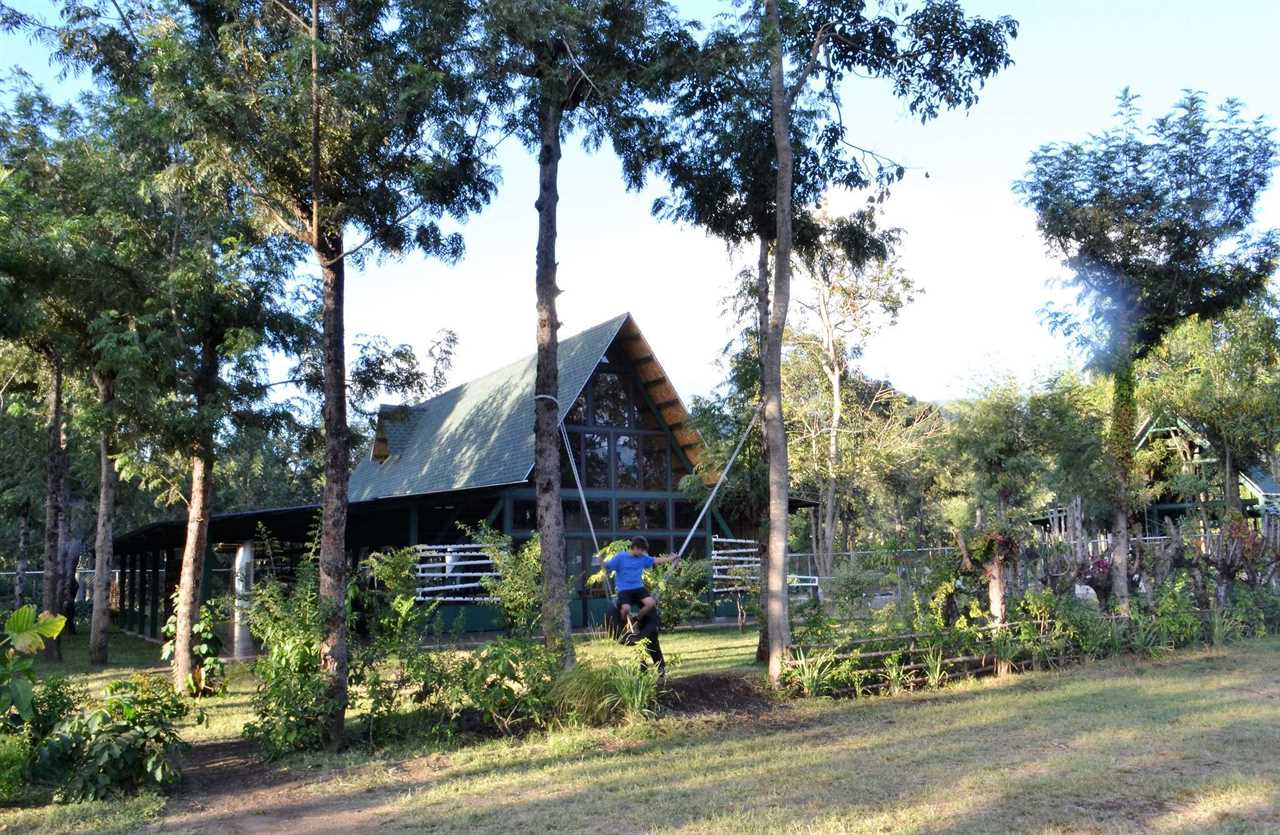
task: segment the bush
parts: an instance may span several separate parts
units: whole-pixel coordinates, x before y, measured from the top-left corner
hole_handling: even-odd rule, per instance
[[[1155,623],[1153,627],[1160,643],[1174,647],[1187,646],[1201,639],[1203,632],[1203,624],[1196,610],[1188,579],[1184,573],[1163,582],[1158,591],[1151,615]]]
[[[195,698],[225,693],[227,684],[224,663],[221,659],[223,642],[215,629],[216,622],[225,616],[224,607],[220,602],[211,601],[200,608],[196,622],[192,626],[192,639],[191,643],[192,669],[185,683],[187,693]],[[175,653],[175,641],[177,630],[177,613],[178,593],[174,592],[174,612],[161,630],[165,641],[162,647],[161,658],[172,666],[176,664]]]
[[[707,598],[710,580],[710,563],[706,560],[682,560],[663,566],[656,566],[646,571],[646,582],[659,602],[663,626],[669,628],[705,619],[711,613]]]
[[[537,632],[541,601],[540,539],[536,535],[517,550],[510,537],[495,530],[485,522],[476,529],[462,528],[472,539],[483,546],[486,554],[492,562],[497,576],[481,577],[481,584],[501,613],[505,630],[512,637],[531,637]]]
[[[551,694],[559,664],[559,657],[536,641],[507,638],[496,640],[475,653],[466,679],[468,700],[472,709],[477,712],[484,725],[504,735],[545,725],[552,715],[552,701]]]
[[[256,718],[244,727],[245,736],[259,743],[268,757],[274,758],[292,751],[319,748],[330,742],[326,719],[330,706],[326,680],[319,667],[320,649],[324,633],[314,559],[306,559],[299,566],[292,590],[275,581],[268,581],[255,588],[249,614],[250,631],[265,647],[252,667],[259,682],[251,703]]]
[[[133,792],[145,786],[167,787],[179,780],[178,754],[189,747],[178,734],[174,724],[190,711],[162,676],[139,674],[126,681],[116,682],[109,686],[106,696],[94,707],[60,723],[43,743],[37,753],[35,770],[38,777],[56,785],[55,799],[65,802],[102,799]]]
[[[867,607],[866,596],[871,590],[873,580],[880,578],[880,572],[865,570],[852,561],[848,561],[837,567],[829,585],[828,597],[838,615],[852,617],[863,611]]]
[[[571,670],[560,673],[550,693],[556,717],[569,724],[598,725],[616,721],[631,721],[656,715],[660,679],[656,669],[646,664],[647,656],[641,647],[633,647],[625,654],[612,656],[603,665],[584,660]]]
[[[794,693],[806,697],[815,697],[829,694],[835,689],[837,667],[832,651],[808,652],[798,649],[792,663],[784,670],[783,681],[784,686]]]
[[[0,804],[10,805],[19,799],[27,782],[28,765],[30,758],[30,746],[23,737],[12,734],[0,734]]]
[[[32,715],[22,726],[23,732],[31,746],[37,747],[57,726],[85,708],[90,702],[87,688],[62,676],[52,676],[35,686],[32,699]]]

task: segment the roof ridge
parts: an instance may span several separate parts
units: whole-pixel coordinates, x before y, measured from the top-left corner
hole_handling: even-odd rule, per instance
[[[401,403],[397,404],[379,403],[378,412],[423,409],[439,399],[479,382],[511,370],[532,360],[536,360],[536,351],[485,373],[450,387],[424,400],[413,403]],[[594,332],[612,325],[620,326],[632,314],[625,312],[559,340],[558,344],[562,346],[571,341],[585,337]]]

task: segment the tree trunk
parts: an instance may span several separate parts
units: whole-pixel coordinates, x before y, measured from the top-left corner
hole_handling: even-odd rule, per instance
[[[113,519],[117,482],[117,472],[111,456],[114,452],[111,430],[104,428],[100,436],[100,466],[99,497],[95,543],[94,576],[89,651],[90,664],[103,665],[108,664],[109,592],[111,567],[113,562]],[[114,378],[108,375],[94,375],[100,402],[106,412],[114,399]]]
[[[790,635],[786,578],[786,554],[788,530],[789,474],[781,385],[782,343],[789,304],[792,242],[792,202],[793,156],[790,135],[790,105],[785,87],[781,39],[776,37],[781,31],[779,0],[766,0],[764,30],[772,34],[771,59],[771,93],[773,133],[777,159],[776,215],[777,233],[775,241],[773,291],[765,354],[762,360],[762,391],[764,402],[764,429],[768,452],[769,532],[766,562],[769,579],[766,610],[769,621],[769,681],[775,687],[780,687],[784,661],[790,645]]]
[[[321,645],[321,670],[328,680],[329,717],[326,724],[331,747],[340,748],[343,744],[348,693],[348,629],[346,607],[348,565],[345,542],[348,504],[349,453],[344,334],[344,296],[345,268],[342,232],[337,228],[322,236],[318,253],[323,277],[323,349],[324,422],[326,439],[325,476],[322,503],[322,528],[319,561],[319,594],[325,617],[325,637]]]
[[[60,533],[62,529],[61,521],[64,513],[63,503],[64,459],[63,370],[60,360],[52,363],[52,377],[49,395],[49,414],[47,426],[45,549],[42,584],[42,606],[44,613],[55,614],[60,613],[62,597]],[[61,661],[61,648],[58,641],[47,641],[45,647],[45,658],[54,661]]]
[[[535,207],[538,213],[538,232],[536,250],[536,269],[537,351],[534,411],[536,509],[540,542],[540,562],[542,570],[542,594],[541,621],[546,647],[558,655],[565,670],[575,665],[568,588],[565,569],[565,548],[560,463],[558,345],[556,238],[557,234],[558,166],[561,156],[560,138],[562,111],[559,102],[543,101],[540,111],[539,192]]]
[[[1111,596],[1115,612],[1127,618],[1130,613],[1128,571],[1128,559],[1131,513],[1131,489],[1136,421],[1135,386],[1133,363],[1127,343],[1122,346],[1123,356],[1114,373],[1112,414],[1109,435],[1110,453],[1114,468],[1115,500],[1112,531],[1114,537],[1111,567]]]
[[[1005,621],[1005,582],[1003,565],[1000,559],[996,557],[988,561],[984,566],[984,570],[988,583],[989,610],[993,622],[1002,625]]]
[[[842,426],[843,411],[842,384],[844,364],[830,311],[830,293],[824,289],[819,309],[822,322],[826,371],[831,392],[827,447],[827,470],[821,503],[823,512],[821,537],[823,546],[818,556],[818,562],[822,576],[831,577],[834,565],[834,546],[836,519],[836,485],[841,462],[839,439]]]
[[[1222,456],[1222,466],[1224,509],[1227,513],[1239,514],[1243,512],[1243,508],[1240,494],[1239,473],[1235,458],[1227,445],[1223,443]]]
[[[761,364],[767,349],[767,336],[769,321],[770,297],[770,242],[768,236],[761,234],[758,239],[759,243],[756,282],[757,326],[757,351]],[[757,663],[767,663],[769,659],[769,636],[767,606],[768,577],[762,562],[758,578],[760,590],[760,611],[756,657]],[[760,520],[756,535],[757,544],[767,541],[768,518]],[[768,450],[766,446],[763,451],[767,468]]]
[[[18,523],[14,596],[14,606],[16,610],[25,604],[25,586],[28,564],[30,503],[28,499],[23,501],[18,514]]]
[[[177,692],[184,693],[188,679],[194,669],[191,651],[193,626],[197,619],[201,596],[205,556],[207,547],[208,516],[212,498],[212,458],[207,452],[194,455],[191,462],[191,493],[189,501],[186,535],[181,565],[176,612],[176,628],[173,667],[173,686]]]

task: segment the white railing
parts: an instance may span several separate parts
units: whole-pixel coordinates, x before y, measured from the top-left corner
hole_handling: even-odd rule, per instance
[[[415,545],[418,563],[415,572],[421,583],[417,588],[416,599],[422,601],[473,603],[482,602],[488,599],[481,581],[486,577],[496,577],[497,573],[484,547],[473,543],[454,545]]]
[[[753,540],[737,539],[713,536],[711,562],[712,578],[712,590],[715,595],[745,593],[759,587],[762,560],[760,544]],[[819,587],[819,578],[812,572],[806,574],[788,571],[788,588],[810,589]]]

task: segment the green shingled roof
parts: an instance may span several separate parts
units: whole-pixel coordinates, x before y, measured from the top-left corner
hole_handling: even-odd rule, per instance
[[[370,459],[359,463],[350,479],[350,500],[355,502],[394,497],[454,491],[519,483],[529,479],[534,464],[533,407],[535,357],[531,356],[414,406],[381,406],[378,426],[388,442],[390,457],[380,464]],[[559,413],[561,422],[613,341],[630,317],[627,313],[559,342]]]

